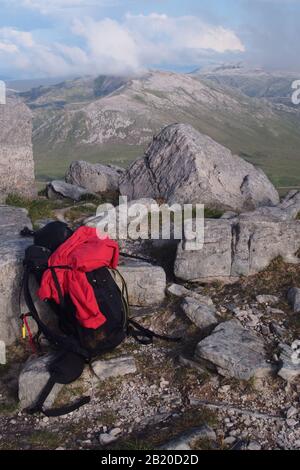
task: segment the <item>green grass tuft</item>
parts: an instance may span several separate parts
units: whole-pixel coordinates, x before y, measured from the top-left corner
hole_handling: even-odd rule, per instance
[[[134,450],[140,451],[144,450],[145,451],[149,451],[153,450],[153,446],[146,441],[138,439],[131,438],[120,441],[114,445],[112,445],[110,449],[119,451]]]
[[[221,218],[224,213],[224,211],[217,209],[215,209],[205,208],[204,213],[205,218],[210,218],[217,219]]]
[[[87,205],[89,206],[75,206],[71,208],[65,213],[65,217],[68,222],[72,224],[73,223],[75,223],[78,219],[85,218],[93,216],[95,216],[96,212],[96,207],[92,205]]]
[[[54,449],[58,447],[61,443],[63,439],[63,437],[60,433],[56,433],[45,430],[36,430],[29,436],[28,437],[28,443],[34,447],[35,448],[50,449]]]
[[[18,408],[18,403],[16,402],[4,402],[0,403],[0,415],[10,415],[14,413]]]
[[[40,219],[46,218],[50,218],[52,214],[52,211],[62,206],[61,202],[52,201],[43,198],[32,200],[19,196],[15,194],[10,194],[6,199],[6,204],[11,206],[20,207],[27,209],[30,218],[33,224]]]

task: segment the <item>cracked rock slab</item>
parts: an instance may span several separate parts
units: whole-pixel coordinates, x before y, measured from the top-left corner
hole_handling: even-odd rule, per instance
[[[166,274],[163,268],[149,264],[149,263],[137,260],[126,259],[123,264],[120,265],[119,270],[123,276],[127,284],[129,296],[129,301],[130,305],[138,307],[144,307],[158,305],[165,299],[166,281]],[[117,275],[116,279],[119,284],[118,276]]]
[[[218,319],[216,315],[216,310],[210,298],[203,297],[202,301],[191,297],[187,297],[182,302],[181,306],[184,312],[187,316],[198,328],[203,329],[209,328],[214,326],[218,324]]]
[[[92,194],[89,191],[82,187],[75,185],[69,184],[63,181],[55,180],[47,185],[47,196],[49,199],[66,198],[70,199],[77,202],[81,200],[82,197]]]
[[[111,359],[105,360],[97,360],[92,363],[92,368],[97,377],[101,380],[104,380],[108,378],[115,377],[124,376],[129,374],[133,374],[137,372],[137,370],[134,358],[130,356],[122,356],[124,357],[119,357]]]
[[[179,436],[160,446],[158,450],[185,450],[189,451],[194,449],[197,444],[197,441],[205,440],[216,441],[216,435],[214,431],[208,426],[205,425],[199,428],[193,428]]]
[[[179,298],[185,298],[187,297],[192,298],[196,300],[199,300],[199,302],[204,303],[208,305],[213,306],[213,302],[211,298],[207,296],[204,296],[201,294],[192,290],[186,288],[182,285],[178,284],[171,284],[171,285],[167,287],[167,293]]]
[[[265,349],[263,340],[253,333],[247,330],[236,320],[231,320],[218,325],[214,330],[211,335],[198,343],[195,353],[195,359],[205,361],[210,365],[215,367],[220,375],[236,378],[242,380],[249,380],[253,378],[262,378],[272,373],[273,369],[272,365],[267,362]]]
[[[281,256],[284,262],[298,264],[300,260],[297,254],[300,247],[300,220],[295,219],[300,209],[300,192],[294,192],[276,207],[263,207],[251,212],[246,212],[232,219],[205,220],[204,235],[204,245],[202,249],[191,251],[186,250],[184,241],[179,244],[175,264],[175,276],[179,279],[186,281],[197,281],[208,282],[214,280],[220,280],[226,282],[232,282],[239,279],[239,277],[253,275],[265,269],[276,258]]]
[[[179,244],[175,264],[175,276],[180,279],[189,281],[196,280],[209,280],[212,278],[225,279],[231,276],[232,252],[232,222],[227,220],[205,219],[204,233],[205,237],[203,249],[195,251],[186,250],[183,242]]]

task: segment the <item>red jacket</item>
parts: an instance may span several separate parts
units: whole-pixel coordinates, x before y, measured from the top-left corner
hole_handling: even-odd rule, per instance
[[[117,243],[109,238],[101,239],[97,236],[96,229],[88,227],[81,227],[64,243],[53,253],[48,262],[48,266],[69,266],[73,268],[72,270],[64,269],[55,269],[63,295],[69,294],[76,309],[76,318],[83,327],[94,329],[98,328],[106,322],[105,316],[101,313],[92,287],[88,281],[85,273],[92,271],[101,267],[107,267],[116,268],[119,260],[119,248]],[[49,269],[44,273],[38,295],[42,300],[51,299],[59,304],[59,296],[53,278],[51,271]]]

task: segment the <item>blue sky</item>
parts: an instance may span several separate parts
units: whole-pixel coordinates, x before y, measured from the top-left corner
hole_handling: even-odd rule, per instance
[[[243,61],[250,64],[270,68],[299,70],[300,38],[298,20],[300,16],[300,0],[294,0],[140,0],[0,0],[0,77],[26,78],[75,75],[82,74],[137,74],[148,68],[157,68],[177,70],[189,70],[210,63]]]

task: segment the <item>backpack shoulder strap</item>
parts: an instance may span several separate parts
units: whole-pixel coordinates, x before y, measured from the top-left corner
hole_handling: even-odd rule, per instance
[[[86,396],[82,397],[70,405],[66,405],[58,408],[44,410],[43,406],[56,383],[69,383],[77,379],[82,373],[84,366],[84,360],[79,356],[74,354],[62,353],[58,358],[53,360],[53,362],[49,367],[50,376],[48,381],[41,392],[36,403],[25,411],[29,414],[32,415],[38,412],[42,412],[45,416],[54,417],[62,416],[70,413],[78,409],[84,405],[90,402],[90,397]],[[74,368],[75,365],[75,374],[70,376],[70,369]],[[70,368],[70,358],[72,363]],[[58,363],[59,365],[58,369],[56,369]]]
[[[120,279],[122,287],[120,290],[121,290],[121,299],[122,301],[125,314],[124,321],[124,329],[128,328],[127,327],[130,313],[129,298],[127,284],[123,276],[118,269],[110,269],[110,271],[114,274],[115,280],[117,275]]]
[[[178,337],[172,337],[164,335],[161,335],[156,333],[151,330],[144,327],[135,321],[131,319],[128,320],[129,328],[128,334],[135,338],[136,340],[142,344],[148,345],[153,343],[153,339],[155,338],[163,340],[169,342],[180,342],[182,338]]]
[[[66,405],[59,408],[48,409],[44,410],[43,406],[47,398],[51,392],[53,388],[56,383],[54,379],[50,377],[47,383],[42,391],[40,396],[38,400],[34,406],[30,408],[26,409],[26,412],[31,415],[38,413],[42,413],[48,417],[57,417],[66,415],[76,410],[90,402],[90,397],[86,396],[81,398],[69,405]]]

